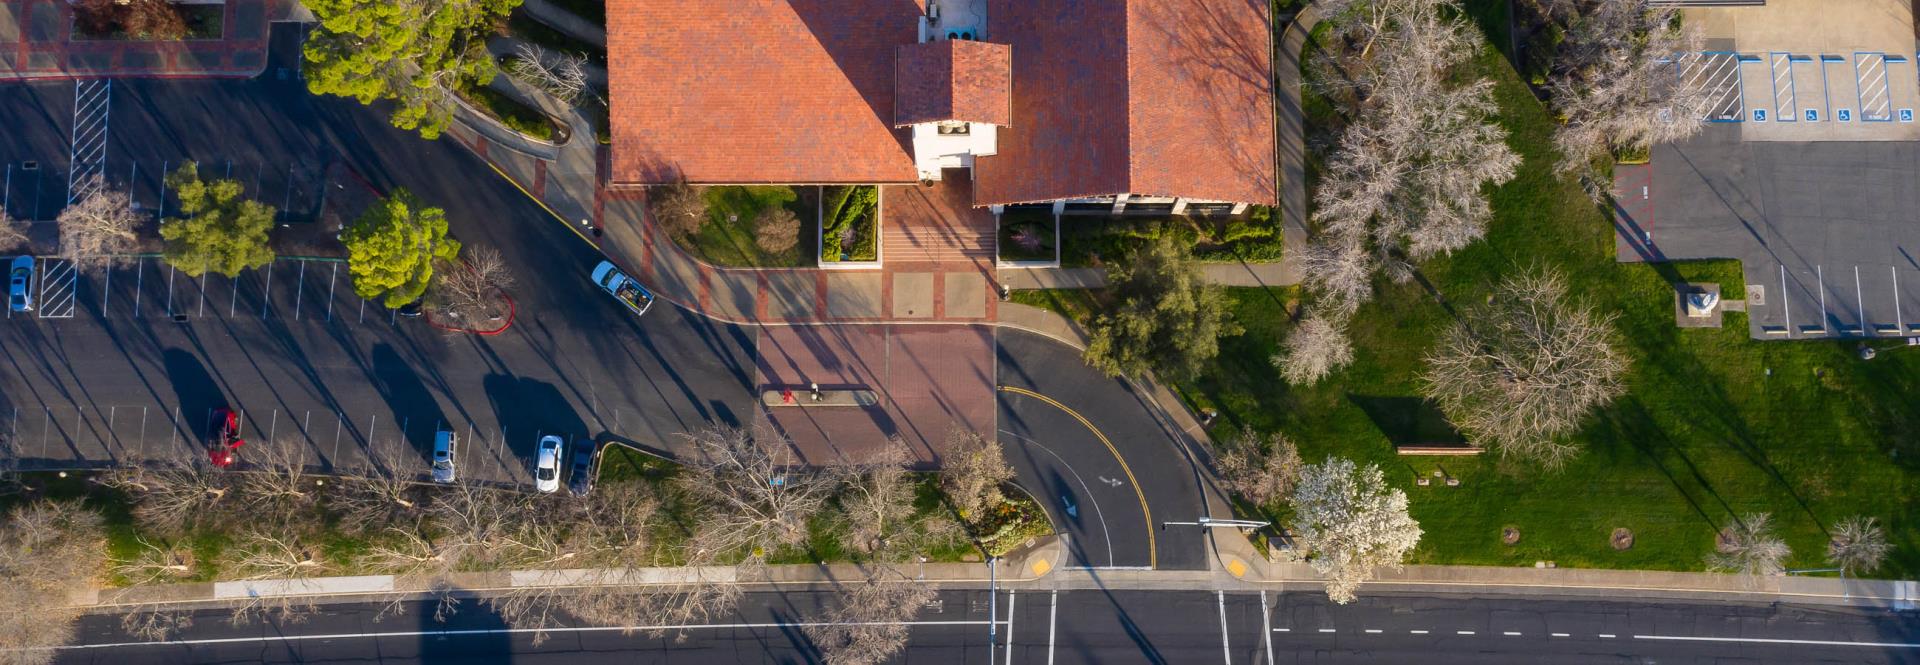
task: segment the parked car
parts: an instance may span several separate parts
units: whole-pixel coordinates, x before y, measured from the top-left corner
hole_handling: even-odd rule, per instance
[[[456,472],[454,458],[457,442],[456,435],[451,431],[442,430],[436,433],[431,466],[431,476],[433,481],[437,483],[453,483],[456,479]]]
[[[229,468],[237,459],[238,450],[246,443],[240,436],[240,427],[236,411],[226,407],[220,407],[213,412],[213,420],[208,447],[209,462],[217,468]]]
[[[539,492],[550,493],[557,491],[559,484],[560,460],[563,442],[559,436],[547,435],[540,440],[537,453],[535,469],[536,488]]]
[[[20,256],[13,260],[9,271],[10,275],[9,304],[10,310],[14,312],[26,312],[33,310],[33,299],[32,292],[35,264],[32,256]]]
[[[414,301],[398,308],[397,314],[402,317],[414,318],[419,317],[423,314],[423,304],[419,301]]]
[[[596,445],[590,440],[579,441],[574,447],[569,475],[569,491],[572,496],[584,497],[591,491],[594,479]]]
[[[637,282],[620,271],[610,261],[601,261],[592,272],[592,280],[615,297],[637,315],[644,315],[653,303],[655,296]]]

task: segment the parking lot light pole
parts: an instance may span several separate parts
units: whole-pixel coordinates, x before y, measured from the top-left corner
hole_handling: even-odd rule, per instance
[[[993,665],[996,661],[994,646],[997,642],[997,578],[996,571],[997,557],[990,556],[987,561],[989,569],[990,583],[989,599],[990,603],[989,642],[987,651],[989,656],[989,665]]]
[[[1218,519],[1207,517],[1199,517],[1197,521],[1187,522],[1163,522],[1161,527],[1164,531],[1166,526],[1178,525],[1183,526],[1198,526],[1204,528],[1233,528],[1256,529],[1270,526],[1271,522],[1252,520],[1224,519]]]

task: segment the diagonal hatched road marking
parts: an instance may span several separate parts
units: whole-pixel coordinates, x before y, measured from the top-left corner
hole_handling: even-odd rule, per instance
[[[76,80],[75,85],[75,100],[68,189],[68,203],[72,203],[91,193],[104,178],[111,94],[111,80]]]

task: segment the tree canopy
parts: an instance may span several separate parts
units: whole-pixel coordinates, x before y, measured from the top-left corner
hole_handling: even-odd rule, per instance
[[[417,129],[424,138],[436,138],[451,120],[449,89],[465,85],[486,85],[497,73],[497,66],[483,45],[490,28],[520,4],[520,0],[307,0],[306,4],[320,23],[305,44],[306,75],[310,92],[356,98],[364,105],[383,98],[397,103],[391,122],[402,129]]]
[[[418,300],[432,282],[434,260],[453,261],[459,256],[460,244],[447,236],[448,225],[443,209],[421,206],[408,190],[401,189],[363,214],[340,236],[349,253],[349,267],[356,294],[365,299],[383,298],[383,303],[390,308],[397,308]]]
[[[1152,368],[1175,380],[1196,376],[1219,352],[1219,338],[1241,334],[1241,328],[1231,319],[1222,290],[1205,284],[1185,245],[1167,234],[1134,252],[1127,260],[1109,268],[1109,285],[1116,306],[1092,321],[1085,357],[1089,365],[1109,376],[1138,376]]]
[[[273,225],[276,208],[242,197],[243,187],[240,182],[230,179],[202,181],[195,163],[189,162],[166,176],[166,183],[179,199],[181,217],[164,219],[158,231],[166,241],[165,258],[169,264],[193,277],[198,277],[209,271],[232,277],[249,268],[258,268],[272,261],[275,255],[268,245],[268,237]]]

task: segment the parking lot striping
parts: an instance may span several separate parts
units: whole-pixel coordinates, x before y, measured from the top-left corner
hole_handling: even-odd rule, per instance
[[[1826,300],[1826,290],[1824,286],[1824,271],[1822,265],[1817,265],[1816,269],[1818,289],[1820,300],[1820,332],[1825,334],[1827,326],[1827,320],[1831,315],[1831,311],[1828,307]]]
[[[1886,56],[1880,53],[1866,52],[1855,52],[1854,59],[1857,82],[1857,94],[1862,121],[1890,121],[1890,98],[1886,73]]]
[[[1904,334],[1906,329],[1899,292],[1899,282],[1897,269],[1893,266],[1889,266],[1890,274],[1892,278],[1894,300],[1896,307],[1896,319],[1900,334]]]
[[[178,272],[177,268],[169,265],[168,290],[168,294],[166,304],[166,314],[170,317],[174,315],[172,304],[174,291],[175,279]]]
[[[1702,52],[1681,58],[1682,63],[1690,63],[1691,72],[1682,74],[1690,84],[1697,84],[1710,92],[1714,99],[1704,120],[1712,122],[1740,122],[1744,114],[1744,101],[1742,95],[1742,80],[1739,57],[1733,52]]]
[[[75,301],[77,294],[77,273],[71,261],[63,259],[47,259],[41,276],[39,309],[37,310],[39,318],[71,318],[76,308]]]
[[[145,260],[140,260],[136,262],[136,288],[134,308],[134,317],[139,319],[142,292]],[[110,292],[110,281],[111,271],[108,272],[108,289]],[[105,301],[103,296],[103,311]]]
[[[307,261],[302,259],[300,264],[301,268],[296,285],[296,320],[301,319],[301,305],[303,301],[304,285],[304,274]]]
[[[1856,285],[1856,298],[1858,307],[1857,314],[1858,324],[1863,331],[1867,324],[1867,314],[1864,306],[1863,291],[1860,284],[1859,269],[1857,264],[1853,268]]]
[[[1013,647],[1014,629],[1017,624],[1014,621],[1015,604],[1017,599],[1015,589],[1008,589],[1008,598],[1007,615],[1005,620],[1007,629],[1004,644],[1004,655],[1003,662],[1007,665],[1013,665]]]
[[[1781,304],[1787,330],[1790,337],[1794,329],[1791,320],[1790,298],[1787,286],[1787,278],[1785,269],[1783,263],[1780,267],[1781,283]]]
[[[1772,52],[1770,56],[1770,67],[1772,68],[1773,92],[1775,107],[1775,120],[1781,122],[1795,122],[1798,116],[1797,93],[1792,76],[1792,61],[1789,53]],[[1783,78],[1786,83],[1782,85]]]
[[[96,182],[95,178],[104,174],[110,115],[111,79],[75,80],[75,99],[73,117],[73,129],[70,142],[68,197],[69,205],[92,192]]]
[[[240,287],[241,278],[237,277],[230,280],[230,306],[229,317],[231,318],[235,315],[237,304],[237,293]]]
[[[331,266],[329,282],[329,291],[327,304],[326,319],[329,323],[332,319],[332,312],[335,294],[335,286],[337,279],[337,274],[338,262],[332,262]]]
[[[277,437],[277,408],[273,410],[270,422],[270,430],[267,438],[269,443],[275,441]]]
[[[268,309],[271,302],[271,285],[273,274],[273,270],[275,262],[269,262],[265,283],[262,294],[263,299],[260,317],[263,319],[267,318]]]
[[[336,411],[336,431],[334,439],[333,455],[329,458],[331,463],[338,460],[339,440],[340,434],[343,427],[343,415]]]

